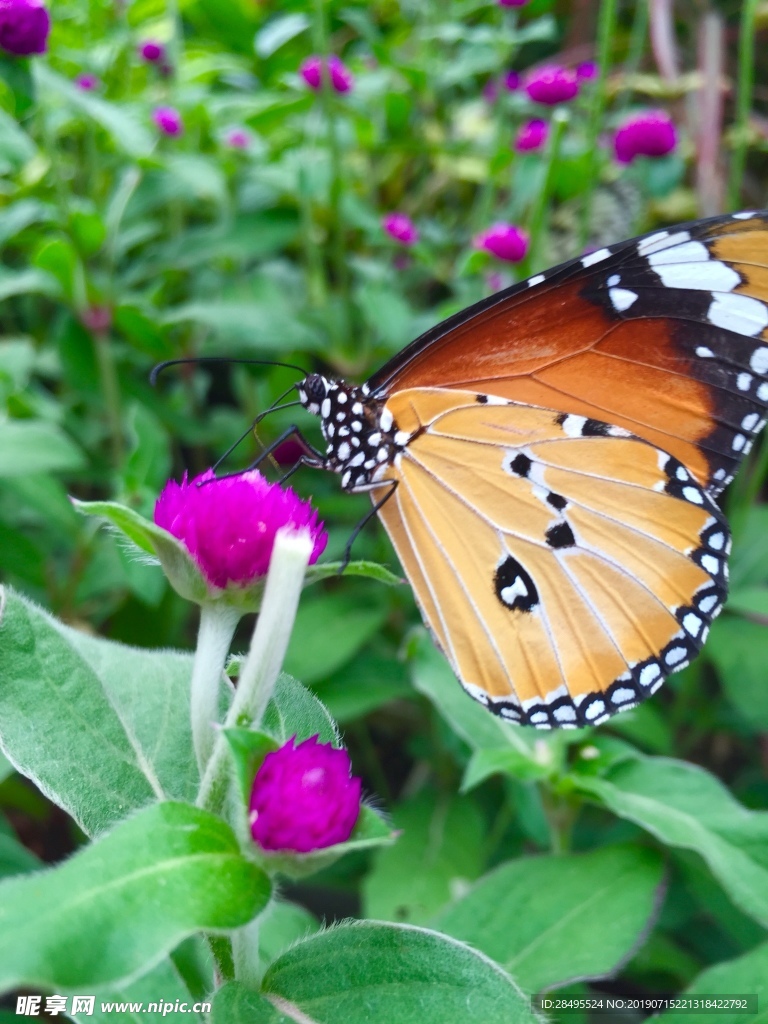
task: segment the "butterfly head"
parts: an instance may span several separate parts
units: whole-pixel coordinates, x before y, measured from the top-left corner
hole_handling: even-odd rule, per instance
[[[324,468],[340,474],[344,489],[364,488],[384,478],[387,467],[407,443],[406,437],[398,431],[391,414],[382,402],[371,398],[367,385],[357,386],[341,381],[330,380],[319,374],[310,374],[297,385],[299,401],[309,412],[319,416],[321,429],[326,445]]]

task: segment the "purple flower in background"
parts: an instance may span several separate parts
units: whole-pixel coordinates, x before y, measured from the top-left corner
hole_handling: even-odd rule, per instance
[[[354,84],[354,77],[337,55],[330,55],[327,60],[327,70],[332,87],[336,92],[343,93],[350,91]],[[299,73],[309,87],[316,91],[322,89],[323,63],[321,56],[314,55],[307,58],[300,66]]]
[[[598,69],[597,64],[593,61],[586,61],[579,64],[576,69],[576,75],[579,81],[587,81],[596,78],[598,74]]]
[[[101,83],[97,76],[91,73],[84,73],[76,77],[74,82],[75,86],[79,89],[87,92],[96,90],[100,87]]]
[[[183,134],[184,128],[181,115],[177,109],[169,106],[156,107],[152,114],[153,121],[162,133],[169,136],[179,136]]]
[[[519,89],[521,84],[521,77],[519,73],[513,70],[509,70],[505,75],[503,80],[505,88],[509,91],[515,91]]]
[[[284,526],[308,529],[315,543],[309,563],[314,563],[325,548],[327,535],[312,506],[298,498],[292,490],[269,482],[255,470],[219,479],[209,470],[191,481],[184,475],[181,483],[169,481],[156,501],[154,522],[172,534],[184,544],[210,584],[223,590],[228,584],[247,585],[267,572],[277,531]]]
[[[50,30],[50,15],[40,0],[0,0],[0,49],[17,56],[26,56],[45,53],[47,49],[47,41]]]
[[[498,99],[499,93],[499,87],[498,82],[494,79],[489,79],[483,87],[482,92],[483,99],[487,102],[492,104]]]
[[[526,233],[516,226],[509,223],[501,222],[493,225],[486,231],[477,236],[473,243],[476,248],[485,250],[497,258],[509,262],[518,262],[525,257],[528,247],[528,237]]]
[[[398,212],[393,212],[384,216],[381,221],[384,231],[394,239],[405,245],[409,246],[418,241],[419,234],[417,229],[412,220],[406,214]]]
[[[519,7],[526,6],[524,5],[530,1],[528,0],[498,0],[498,5],[505,7]]]
[[[325,848],[349,839],[360,813],[361,780],[350,775],[351,767],[347,751],[317,742],[320,737],[314,736],[295,746],[295,735],[278,750],[267,754],[255,778],[250,799],[251,834],[256,843],[266,850],[286,850],[302,853]]]
[[[669,115],[664,110],[654,110],[635,115],[626,120],[618,129],[614,137],[614,150],[616,158],[620,163],[630,163],[638,156],[658,157],[666,155],[675,148],[677,141],[675,125]]]
[[[545,144],[547,139],[549,130],[547,122],[541,119],[533,119],[522,125],[518,131],[514,144],[514,149],[519,152],[525,152],[538,150]]]
[[[545,65],[533,71],[526,77],[525,90],[530,98],[535,101],[547,105],[553,105],[571,100],[577,95],[579,88],[579,82],[575,71],[556,65]]]
[[[146,62],[154,64],[159,64],[165,60],[166,52],[165,46],[160,42],[153,40],[148,40],[139,47],[139,55]]]
[[[225,140],[227,145],[234,149],[247,149],[251,141],[251,136],[245,129],[239,128],[233,128],[226,133]]]

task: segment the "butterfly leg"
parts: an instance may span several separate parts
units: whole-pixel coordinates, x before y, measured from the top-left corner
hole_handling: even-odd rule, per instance
[[[355,540],[366,525],[377,513],[382,506],[393,496],[398,484],[398,480],[382,480],[355,488],[356,493],[371,491],[380,487],[388,487],[386,494],[374,504],[367,514],[358,522],[352,531],[345,547],[341,565],[339,569],[339,575],[343,574],[351,558],[351,550]]]

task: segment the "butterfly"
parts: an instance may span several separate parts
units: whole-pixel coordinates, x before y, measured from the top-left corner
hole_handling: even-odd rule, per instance
[[[695,657],[726,597],[731,535],[716,500],[764,425],[768,396],[768,210],[717,217],[661,230],[589,253],[499,292],[440,323],[407,346],[360,387],[312,373],[297,385],[299,402],[319,418],[326,451],[307,448],[303,463],[338,473],[346,491],[368,491],[411,584],[427,627],[468,694],[508,721],[544,728],[592,726],[636,705]]]

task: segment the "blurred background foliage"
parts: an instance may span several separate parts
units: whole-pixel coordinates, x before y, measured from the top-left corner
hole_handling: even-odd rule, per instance
[[[422,330],[460,308],[556,261],[660,225],[746,206],[766,206],[766,4],[532,0],[522,8],[477,0],[56,0],[47,56],[0,59],[0,574],[77,628],[140,646],[193,647],[196,613],[169,590],[158,568],[141,563],[111,535],[76,515],[66,497],[115,498],[147,514],[167,477],[208,468],[295,379],[290,369],[232,365],[171,368],[152,388],[148,371],[160,360],[196,356],[279,359],[359,381]],[[350,858],[288,894],[321,918],[360,915],[435,925],[488,951],[532,990],[612,972],[614,981],[574,984],[570,992],[673,993],[699,983],[701,991],[754,991],[749,978],[768,978],[768,685],[768,508],[763,502],[768,448],[756,445],[725,501],[735,532],[731,600],[697,663],[671,679],[651,702],[590,734],[527,739],[523,753],[461,691],[420,633],[411,591],[362,580],[332,580],[304,595],[287,669],[319,695],[340,722],[357,771],[404,831],[397,846],[371,857]],[[60,860],[79,840],[60,813],[6,767],[0,790],[4,829],[46,860]],[[666,109],[677,127],[677,146],[664,156],[617,163],[612,136],[624,118],[649,107]],[[291,484],[316,502],[330,531],[329,557],[338,557],[368,499],[341,494],[338,479],[303,470]],[[598,76],[583,78],[577,97],[554,108],[536,104],[506,76],[553,61],[569,69],[597,60]],[[271,414],[227,457],[227,470],[243,468],[292,421],[317,439],[317,422],[293,409]],[[527,255],[517,264],[496,259],[475,240],[496,221],[518,225],[531,235]],[[309,88],[299,68],[312,53],[336,53],[355,78],[348,91]],[[571,913],[575,925],[538,958],[515,948],[524,921],[551,912],[553,925]],[[356,541],[355,555],[397,565],[382,530],[373,522]],[[532,116],[550,121],[549,141],[534,152],[515,151],[514,135]],[[502,906],[505,916],[481,929],[461,900],[479,878],[485,907]],[[398,243],[381,224],[395,210],[411,218],[419,238]],[[555,874],[520,857],[585,853]],[[152,118],[159,106],[177,110],[182,130],[164,134]],[[0,865],[7,873],[30,866],[15,845]],[[147,40],[163,44],[163,62],[141,58]]]

